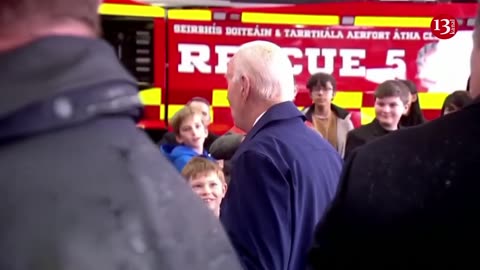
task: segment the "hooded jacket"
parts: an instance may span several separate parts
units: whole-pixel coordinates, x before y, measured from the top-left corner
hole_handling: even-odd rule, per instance
[[[335,105],[331,103],[331,109],[337,119],[337,151],[341,156],[343,158],[345,154],[346,142],[348,132],[354,129],[353,123],[351,119],[351,114],[350,112]],[[313,116],[315,105],[313,104],[302,111],[305,115],[307,122],[310,122],[310,126],[313,127]]]
[[[18,270],[41,269],[57,269],[61,270],[88,269],[114,270],[119,269],[199,269],[240,269],[236,256],[219,222],[182,180],[180,176],[146,135],[136,127],[134,119],[142,108],[138,99],[136,81],[121,65],[110,45],[98,39],[63,36],[42,38],[16,49],[0,53],[0,183],[0,252],[0,269]]]
[[[174,145],[168,144],[166,145],[162,145],[161,148],[162,153],[168,158],[179,172],[181,172],[187,163],[194,157],[199,156],[203,156],[213,161],[215,161],[206,150],[200,155],[196,152],[191,147],[183,145]]]

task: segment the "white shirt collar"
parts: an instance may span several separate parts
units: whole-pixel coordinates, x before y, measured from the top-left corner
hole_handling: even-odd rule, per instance
[[[267,111],[265,111],[259,115],[255,121],[252,127],[255,126],[255,125],[265,113]]]

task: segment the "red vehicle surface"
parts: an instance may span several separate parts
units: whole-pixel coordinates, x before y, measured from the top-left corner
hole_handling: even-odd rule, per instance
[[[271,41],[282,47],[290,56],[296,72],[296,81],[299,92],[295,102],[300,108],[312,104],[305,86],[310,75],[317,72],[331,72],[337,79],[338,91],[333,103],[355,112],[358,117],[357,125],[367,123],[373,119],[374,90],[377,84],[387,79],[409,79],[415,81],[421,92],[419,96],[421,106],[427,118],[431,119],[438,116],[445,96],[455,90],[464,89],[469,73],[469,55],[472,44],[471,36],[477,4],[395,3],[331,3],[327,4],[303,5],[284,7],[196,9],[164,9],[164,16],[153,18],[153,80],[150,85],[155,89],[140,93],[147,106],[145,118],[142,123],[147,128],[165,128],[167,120],[193,96],[201,96],[212,102],[213,123],[211,130],[220,134],[233,126],[226,94],[226,82],[224,76],[228,59],[242,43],[259,39]],[[437,40],[430,31],[430,24],[433,17],[440,14],[448,14],[457,18],[459,31],[454,38],[447,40]],[[162,8],[149,7],[158,10]]]

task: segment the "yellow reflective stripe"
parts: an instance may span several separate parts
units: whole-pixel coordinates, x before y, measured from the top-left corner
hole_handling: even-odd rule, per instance
[[[271,13],[249,12],[243,12],[242,14],[241,21],[244,23],[256,23],[275,24],[298,25],[339,25],[340,21],[339,16],[333,15],[313,15],[291,14]]]
[[[161,92],[161,88],[151,88],[149,89],[141,90],[139,93],[139,97],[143,105],[156,106],[160,106],[162,102],[161,101],[161,96],[162,98]]]
[[[351,109],[357,109],[362,107],[363,92],[342,91],[344,92],[338,91],[333,101],[334,104],[341,107]],[[212,95],[212,107],[230,107],[227,97],[227,90],[221,89],[214,89]]]
[[[99,8],[99,13],[103,15],[131,16],[138,17],[148,17],[163,18],[165,15],[165,9],[157,6],[145,5],[138,5],[120,4],[116,4],[102,3]]]
[[[214,89],[212,93],[212,106],[215,107],[230,107],[227,97],[227,90],[223,89]]]
[[[185,107],[185,104],[171,104],[173,105],[168,105],[168,119],[172,119],[175,114],[184,107]],[[162,120],[166,112],[164,112],[165,108],[163,104],[161,107],[161,111],[160,116]],[[211,108],[210,111],[210,113],[212,121],[213,121],[213,108]]]
[[[165,105],[162,104],[160,107],[160,114],[159,116],[162,121],[166,120],[165,119]]]
[[[436,92],[432,93],[418,93],[419,102],[420,102],[421,109],[436,109],[440,110],[442,107],[445,99],[449,94],[450,93],[440,92]]]
[[[185,104],[170,104],[172,105],[168,105],[168,119],[170,119],[171,120],[175,114],[185,106]],[[160,108],[160,119],[164,120],[165,118],[165,105],[161,105]],[[213,120],[213,108],[211,108],[210,111],[211,117],[212,122]]]
[[[213,122],[214,122],[214,115],[213,106],[210,106],[210,121]]]
[[[184,20],[203,21],[211,21],[212,19],[212,14],[210,10],[198,9],[170,9],[172,10],[168,10],[168,17],[169,19],[178,20]]]
[[[373,107],[364,107],[360,109],[361,115],[361,125],[364,125],[372,122],[375,118],[375,108]]]
[[[431,23],[432,17],[393,17],[371,16],[356,16],[354,21],[354,25],[357,26],[383,27],[403,27],[408,28],[406,27],[417,28],[429,28]]]
[[[343,108],[350,109],[358,109],[362,107],[363,97],[363,92],[345,91],[338,91],[335,96],[333,103],[338,106]]]
[[[186,105],[183,104],[175,104],[171,105],[168,105],[168,119],[172,119],[172,118],[175,114],[176,113],[180,110]],[[162,105],[161,108],[160,115],[161,119],[165,119],[165,105]]]

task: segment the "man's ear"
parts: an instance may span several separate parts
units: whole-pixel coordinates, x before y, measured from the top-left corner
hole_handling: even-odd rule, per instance
[[[251,82],[249,78],[243,75],[240,77],[241,91],[241,96],[243,100],[247,100],[249,98],[250,94],[251,86]]]

